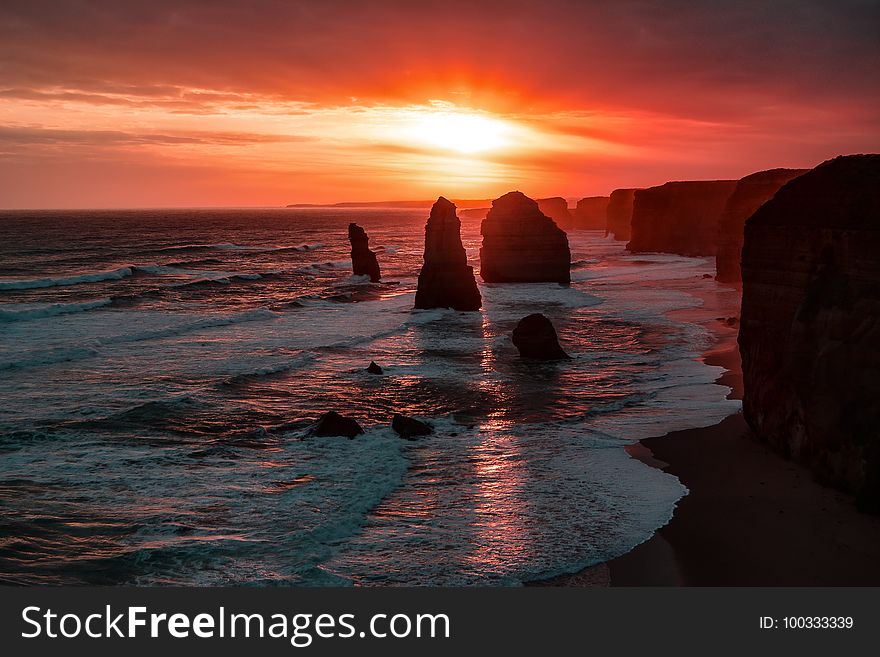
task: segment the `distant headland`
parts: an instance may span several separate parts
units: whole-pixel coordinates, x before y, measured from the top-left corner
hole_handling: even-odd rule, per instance
[[[430,209],[437,199],[432,200],[406,200],[359,202],[355,201],[349,202],[328,203],[324,204],[318,203],[297,203],[285,205],[288,208],[319,208],[324,207],[341,208],[378,207],[401,208],[423,208]],[[492,199],[453,199],[452,202],[459,208],[488,208],[492,204]]]

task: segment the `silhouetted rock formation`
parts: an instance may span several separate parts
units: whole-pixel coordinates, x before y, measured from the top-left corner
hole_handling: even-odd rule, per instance
[[[484,219],[490,208],[486,207],[487,208],[476,208],[462,209],[457,212],[462,217],[470,219]]]
[[[376,254],[368,248],[369,239],[364,229],[359,226],[355,223],[350,223],[348,229],[348,235],[351,246],[351,252],[353,272],[356,275],[368,275],[373,282],[379,282],[381,277]]]
[[[366,369],[367,372],[372,374],[379,375],[383,375],[383,369],[377,364],[372,360],[369,365]]]
[[[457,216],[455,205],[441,196],[432,207],[425,231],[425,241],[424,262],[418,280],[418,285],[415,301],[415,308],[421,309],[438,308],[451,308],[463,311],[476,311],[481,307],[481,296],[477,287],[472,267],[468,266],[466,255],[460,236],[460,221]]]
[[[861,509],[880,512],[880,155],[855,155],[833,159],[787,183],[746,221],[742,263],[743,295],[739,343],[742,356],[745,391],[743,406],[745,417],[758,436],[783,454],[808,465],[820,481],[855,492]]]
[[[610,201],[610,197],[604,196],[594,196],[580,199],[577,203],[575,208],[572,212],[572,222],[571,227],[576,229],[595,230],[602,230],[606,228],[607,216],[607,210]]]
[[[637,189],[617,189],[611,193],[606,212],[606,235],[612,235],[616,241],[629,241],[631,237],[631,224],[633,209],[634,195]]]
[[[714,256],[717,251],[718,229],[719,218],[727,200],[735,188],[737,180],[719,181],[694,181],[670,182],[635,192],[631,229],[631,240],[626,247],[632,252],[661,252],[692,256]]]
[[[735,283],[741,280],[740,264],[745,222],[761,205],[773,197],[780,187],[793,178],[804,173],[806,169],[783,169],[779,168],[755,173],[741,179],[732,194],[728,199],[719,221],[718,250],[716,256],[717,281]]]
[[[353,438],[357,435],[364,433],[360,425],[353,419],[345,417],[334,411],[329,411],[321,416],[312,429],[311,434],[317,436],[339,436]]]
[[[520,320],[512,334],[512,341],[522,357],[543,360],[561,360],[570,358],[559,345],[557,334],[553,325],[547,317],[539,313],[534,313]]]
[[[429,425],[416,419],[398,414],[394,414],[392,421],[392,429],[403,438],[407,439],[411,439],[415,436],[421,436],[433,433],[433,428]]]
[[[481,226],[483,241],[480,251],[481,263],[481,277],[487,282],[558,282],[567,285],[570,281],[570,252],[566,233],[540,211],[537,203],[516,190],[496,199]]]
[[[569,209],[566,199],[559,197],[551,197],[536,200],[539,210],[554,221],[558,227],[563,228],[572,226],[573,222],[573,217]]]

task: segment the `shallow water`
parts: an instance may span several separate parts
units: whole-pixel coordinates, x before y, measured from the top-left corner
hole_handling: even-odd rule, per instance
[[[720,371],[697,360],[710,338],[707,323],[730,312],[736,294],[702,276],[715,270],[711,260],[664,255],[628,256],[621,245],[592,232],[572,232],[573,284],[568,289],[554,284],[480,285],[485,307],[481,313],[412,310],[426,210],[275,210],[0,213],[0,578],[10,583],[238,584],[511,584],[573,570],[615,557],[644,540],[665,523],[685,489],[675,478],[629,458],[622,447],[645,436],[714,423],[738,407],[714,381]],[[530,363],[519,360],[508,337],[518,318],[541,311],[553,319],[572,362]],[[351,220],[365,226],[383,269],[383,285],[351,276],[346,227]],[[304,437],[311,420],[331,408],[358,418],[368,432],[355,440]],[[436,434],[414,442],[402,441],[388,427],[395,411],[434,423]],[[478,270],[479,223],[465,219],[462,240]],[[363,371],[372,359],[386,370],[380,378]]]

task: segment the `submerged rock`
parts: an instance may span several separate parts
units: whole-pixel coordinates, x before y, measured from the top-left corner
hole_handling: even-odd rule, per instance
[[[366,369],[367,372],[372,374],[381,375],[384,373],[382,367],[377,364],[372,360],[369,365]]]
[[[626,248],[634,253],[654,252],[671,253],[689,256],[714,256],[717,251],[719,218],[738,181],[730,180],[716,181],[692,181],[670,182],[635,192],[631,228],[631,238]]]
[[[743,292],[739,339],[744,379],[743,415],[759,438],[784,455],[807,465],[819,481],[854,492],[861,509],[880,513],[880,155],[857,155],[835,158],[788,182],[746,221],[742,261]]]
[[[551,321],[544,314],[534,313],[520,320],[512,334],[512,341],[519,351],[521,357],[544,360],[560,360],[571,358],[564,351],[559,343],[556,331]]]
[[[320,436],[342,436],[352,438],[365,432],[356,420],[346,417],[334,411],[329,411],[321,416],[316,423],[311,431],[311,435]]]
[[[491,209],[480,226],[483,242],[480,250],[481,266],[481,276],[484,281],[496,283],[511,282],[556,282],[567,285],[570,281],[570,251],[566,233],[556,225],[554,221],[541,212],[537,203],[520,192],[514,191],[494,200]]]
[[[433,205],[425,230],[425,241],[424,262],[418,278],[418,285],[415,300],[415,309],[450,308],[462,311],[475,311],[481,308],[481,296],[476,283],[472,267],[467,264],[467,259],[460,235],[460,221],[457,216],[455,205],[441,196]]]
[[[372,282],[379,282],[381,278],[380,270],[376,254],[368,248],[369,239],[364,229],[355,223],[350,223],[348,227],[348,235],[351,246],[352,267],[354,275],[365,275],[369,276]]]
[[[611,193],[606,211],[606,236],[611,235],[616,241],[629,241],[631,237],[631,226],[635,189],[617,189]]]
[[[392,421],[392,429],[403,438],[409,439],[415,436],[421,436],[433,433],[433,428],[429,425],[416,419],[398,414],[394,414]]]
[[[741,280],[740,262],[744,236],[744,227],[747,219],[764,203],[774,196],[779,189],[790,180],[806,172],[806,169],[774,169],[755,173],[742,178],[737,184],[734,191],[727,201],[719,221],[718,236],[718,250],[716,256],[716,264],[717,280],[730,283],[735,283]]]

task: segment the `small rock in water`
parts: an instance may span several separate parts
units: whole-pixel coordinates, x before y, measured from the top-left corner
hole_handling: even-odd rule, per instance
[[[543,360],[561,360],[570,358],[560,346],[555,329],[549,319],[541,313],[535,313],[524,318],[518,323],[512,334],[512,341],[519,351],[521,357]]]
[[[433,433],[433,429],[430,425],[415,419],[398,414],[394,414],[392,421],[392,429],[399,434],[402,438],[409,439],[415,436],[429,435]]]
[[[372,374],[379,375],[383,375],[383,369],[377,364],[372,360],[369,365],[366,369],[367,372]]]
[[[316,436],[341,436],[352,438],[365,432],[355,419],[345,417],[334,411],[329,411],[321,416],[310,433]]]

